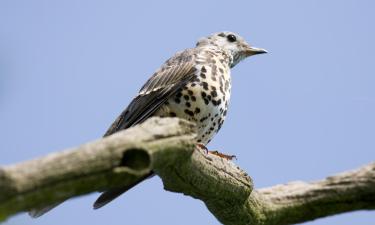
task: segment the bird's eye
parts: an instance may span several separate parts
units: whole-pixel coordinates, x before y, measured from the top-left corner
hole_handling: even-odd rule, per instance
[[[231,34],[230,34],[227,36],[227,40],[230,42],[235,42],[237,39],[235,35]]]

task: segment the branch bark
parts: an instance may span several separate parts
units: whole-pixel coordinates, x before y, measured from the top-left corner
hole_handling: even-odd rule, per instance
[[[293,224],[344,212],[363,209],[375,209],[375,162],[358,169],[333,176],[320,181],[310,182],[295,182],[257,190],[253,190],[253,184],[251,178],[232,162],[195,149],[194,140],[195,130],[192,124],[175,118],[153,118],[138,126],[76,148],[53,154],[37,159],[13,165],[0,168],[0,219],[4,219],[16,213],[40,207],[62,201],[72,197],[135,182],[152,170],[162,178],[166,190],[177,192],[202,200],[219,221],[224,224],[249,225],[274,225]]]

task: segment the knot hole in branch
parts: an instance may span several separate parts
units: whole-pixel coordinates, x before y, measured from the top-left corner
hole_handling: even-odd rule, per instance
[[[122,167],[127,167],[134,170],[140,170],[147,169],[150,167],[151,161],[150,157],[146,150],[138,148],[133,148],[135,149],[130,149],[124,152],[119,166]]]

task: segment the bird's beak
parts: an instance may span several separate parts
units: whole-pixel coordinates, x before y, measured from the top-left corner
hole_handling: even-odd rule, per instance
[[[248,46],[244,51],[244,52],[246,56],[250,56],[260,54],[268,53],[268,51],[264,49],[260,48],[252,47]]]

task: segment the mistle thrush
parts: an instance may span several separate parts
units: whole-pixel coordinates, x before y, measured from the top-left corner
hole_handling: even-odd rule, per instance
[[[247,57],[258,54],[266,53],[267,51],[263,49],[252,47],[241,37],[232,32],[219,32],[203,38],[198,41],[195,48],[191,48],[177,53],[163,64],[142,87],[137,95],[128,106],[113,123],[104,136],[110,135],[118,131],[131,127],[144,121],[148,118],[153,116],[168,117],[179,117],[196,123],[197,133],[196,141],[198,145],[205,146],[220,129],[226,117],[231,91],[231,80],[230,69]],[[100,208],[137,184],[153,174],[149,174],[134,184],[105,191],[94,204],[95,209]],[[34,212],[33,216],[39,216],[51,208],[46,208]]]

